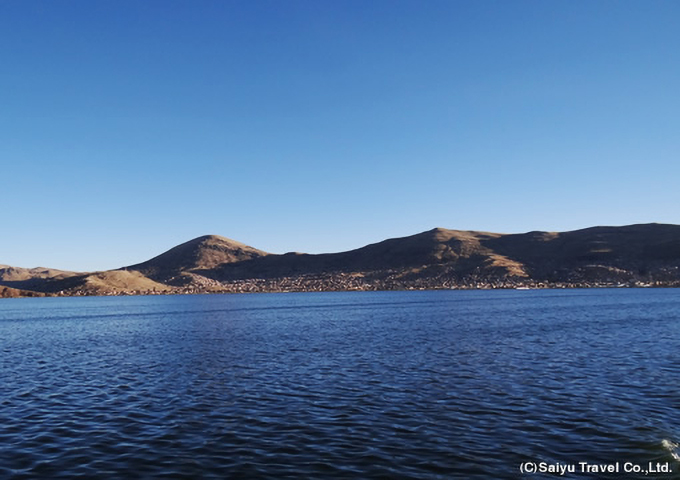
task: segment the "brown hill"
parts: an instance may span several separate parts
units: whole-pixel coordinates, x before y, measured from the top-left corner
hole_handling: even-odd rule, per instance
[[[41,290],[42,285],[52,280],[58,280],[80,275],[80,273],[40,267],[28,269],[29,268],[13,267],[5,265],[0,265],[0,284],[6,286],[18,289],[33,290]]]
[[[67,294],[113,294],[143,292],[171,292],[176,285],[198,285],[203,290],[215,290],[214,281],[191,273],[196,269],[212,268],[222,264],[243,261],[268,254],[238,242],[220,236],[210,235],[197,238],[173,248],[164,253],[145,262],[120,269],[106,272],[80,273],[38,268],[29,269],[5,266],[0,266],[0,285],[34,291]]]
[[[115,270],[74,275],[64,278],[57,278],[47,279],[39,284],[40,291],[53,294],[75,295],[133,294],[140,293],[168,293],[172,291],[172,287],[152,280],[138,272],[134,271]]]
[[[523,234],[503,235],[485,242],[487,247],[524,265],[533,278],[562,281],[581,277],[595,280],[605,276],[638,277],[652,275],[661,279],[672,278],[680,263],[680,225],[642,224],[619,227],[594,227],[562,233],[550,232],[531,232]]]
[[[183,284],[190,280],[192,271],[199,269],[211,269],[220,265],[244,261],[268,255],[267,253],[244,244],[224,237],[213,235],[207,235],[189,241],[173,248],[145,262],[127,267],[121,270],[135,271],[154,280],[172,284]]]

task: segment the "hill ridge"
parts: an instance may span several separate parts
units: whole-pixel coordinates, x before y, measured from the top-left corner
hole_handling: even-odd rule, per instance
[[[0,285],[20,290],[54,294],[188,293],[246,291],[369,290],[373,289],[454,288],[613,286],[680,286],[680,225],[649,223],[620,226],[598,226],[563,232],[537,231],[510,234],[437,228],[403,237],[387,239],[355,249],[336,253],[309,254],[303,253],[272,254],[220,235],[203,235],[178,245],[144,262],[105,272],[84,273],[0,266]]]

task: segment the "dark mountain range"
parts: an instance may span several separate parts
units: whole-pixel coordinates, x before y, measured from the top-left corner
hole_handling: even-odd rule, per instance
[[[404,238],[391,239],[351,251],[334,254],[308,255],[303,254],[269,255],[243,262],[223,264],[213,269],[199,271],[203,275],[223,282],[251,278],[274,278],[298,276],[359,273],[380,279],[416,284],[426,282],[428,287],[435,287],[438,282],[452,286],[473,282],[492,283],[496,281],[511,279],[516,283],[556,282],[561,283],[603,282],[618,284],[633,281],[644,282],[659,281],[670,282],[679,280],[680,252],[680,226],[672,225],[649,224],[621,227],[597,227],[569,232],[531,232],[523,234],[503,234],[484,232],[448,230],[439,228]]]
[[[595,227],[563,233],[531,232],[524,234],[501,236],[485,243],[492,249],[500,254],[508,256],[523,264],[531,277],[543,280],[568,280],[580,275],[592,280],[618,272],[624,276],[641,277],[652,275],[659,280],[669,280],[677,270],[680,260],[680,225],[646,224],[620,227]]]
[[[39,269],[31,270],[0,266],[0,285],[40,293],[85,294],[157,293],[256,291],[452,288],[611,286],[680,286],[680,225],[645,224],[620,227],[596,227],[568,232],[535,232],[512,234],[436,229],[406,237],[391,239],[346,252],[314,255],[301,253],[271,254],[223,237],[205,236],[189,241],[145,262],[108,272],[78,273]]]
[[[502,255],[498,254],[483,244],[488,240],[498,238],[500,234],[480,232],[447,230],[439,228],[407,237],[390,239],[347,252],[314,255],[295,253],[281,255],[269,255],[243,262],[223,264],[213,269],[206,269],[199,271],[203,275],[220,280],[228,280],[252,278],[272,278],[314,274],[383,272],[390,271],[400,271],[409,272],[413,270],[446,265],[451,266],[462,272],[466,272],[481,268],[501,274],[525,276],[522,265]]]

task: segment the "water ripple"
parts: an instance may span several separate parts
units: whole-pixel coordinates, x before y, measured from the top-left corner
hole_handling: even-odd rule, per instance
[[[673,291],[626,291],[585,292],[442,292],[261,295],[88,299],[32,299],[23,311],[15,302],[0,314],[0,337],[4,339],[0,391],[0,478],[384,478],[394,479],[518,478],[521,461],[613,463],[617,461],[668,462],[680,472],[677,374],[680,370],[680,322],[675,314],[680,304]],[[680,478],[677,473],[656,478]]]

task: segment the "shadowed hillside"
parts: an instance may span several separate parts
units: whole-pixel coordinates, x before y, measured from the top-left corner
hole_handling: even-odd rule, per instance
[[[45,296],[45,294],[38,292],[16,289],[4,286],[0,286],[0,298],[8,298],[31,297],[38,297]]]
[[[221,265],[214,269],[205,269],[197,272],[210,277],[221,280],[229,280],[256,277],[267,278],[284,277],[298,275],[323,274],[345,272],[377,272],[400,271],[407,273],[417,269],[455,265],[460,272],[470,272],[480,268],[506,275],[526,276],[523,266],[517,262],[495,252],[482,244],[485,240],[497,238],[499,234],[480,232],[458,231],[438,228],[408,237],[390,239],[354,250],[340,253],[312,255],[308,254],[291,253],[283,255],[271,255],[242,262]]]
[[[595,227],[563,233],[535,232],[513,235],[504,235],[484,242],[488,247],[524,265],[531,276],[536,279],[569,281],[579,278],[594,280],[606,277],[643,277],[652,274],[660,279],[669,279],[678,272],[676,267],[680,264],[680,225],[645,224],[620,227]]]
[[[50,294],[64,294],[95,295],[118,294],[165,293],[171,293],[172,288],[164,284],[156,282],[136,271],[131,272],[118,270],[78,274],[66,277],[57,277],[35,280],[38,291]]]

